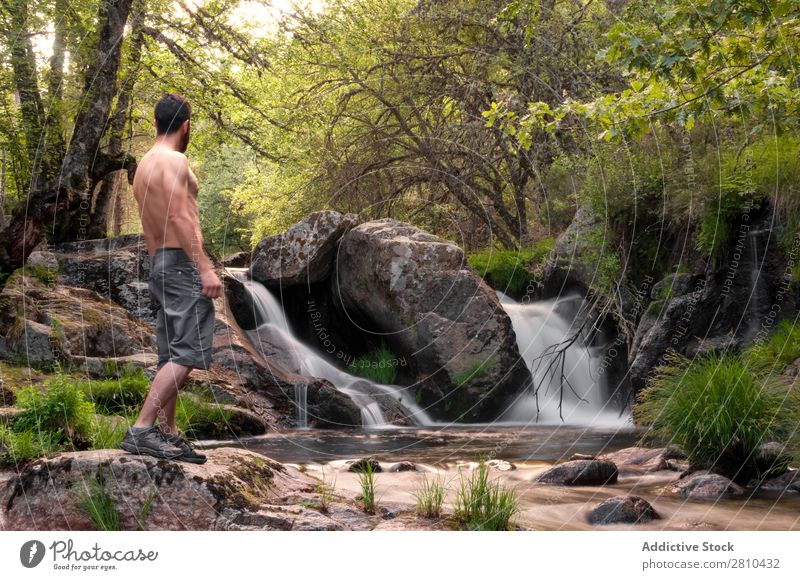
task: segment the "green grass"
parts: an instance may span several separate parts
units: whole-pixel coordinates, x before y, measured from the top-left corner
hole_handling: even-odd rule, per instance
[[[79,383],[88,400],[93,402],[98,412],[109,415],[120,414],[128,414],[138,409],[144,401],[150,388],[150,381],[141,368],[127,371],[117,379],[111,378],[103,380],[95,380],[83,381]]]
[[[25,275],[33,277],[37,279],[50,288],[55,285],[59,272],[57,267],[50,267],[43,265],[38,265],[34,266],[26,265],[24,268]]]
[[[510,520],[520,509],[516,489],[503,486],[497,479],[490,480],[488,466],[482,458],[477,467],[466,479],[461,472],[454,510],[454,515],[464,528],[468,530],[495,531],[509,530]]]
[[[375,473],[370,462],[366,461],[362,470],[358,472],[361,491],[359,498],[362,502],[365,512],[370,513],[375,513],[376,507],[376,494]]]
[[[118,449],[124,437],[127,427],[135,422],[135,417],[128,417],[116,416],[112,417],[102,416],[97,416],[95,422],[95,427],[91,436],[91,447],[94,449]]]
[[[331,502],[333,498],[336,484],[336,480],[335,476],[331,481],[327,479],[323,468],[321,479],[320,483],[315,486],[315,490],[319,495],[318,508],[324,513],[328,512]]]
[[[549,237],[537,242],[533,245],[516,250],[501,250],[493,248],[488,248],[468,254],[467,259],[470,266],[493,288],[508,293],[518,295],[524,292],[533,279],[532,268],[544,261],[555,245],[555,238]]]
[[[673,355],[659,368],[647,387],[638,394],[634,413],[637,423],[651,425],[651,434],[665,442],[678,444],[686,453],[692,463],[710,467],[740,483],[759,475],[755,460],[758,446],[772,440],[794,447],[796,438],[795,431],[800,420],[800,400],[797,391],[782,384],[772,376],[756,375],[742,357],[731,354],[712,354],[693,361]]]
[[[430,480],[425,474],[421,483],[413,493],[416,503],[416,513],[421,516],[427,518],[440,518],[446,489],[444,479],[440,476]]]
[[[385,345],[382,345],[365,356],[357,358],[348,365],[348,369],[350,373],[370,380],[382,384],[393,384],[397,374],[398,359],[392,351]]]
[[[86,397],[78,382],[64,372],[58,372],[44,382],[45,390],[39,390],[31,386],[20,389],[17,393],[17,406],[22,410],[14,419],[12,427],[16,432],[31,431],[38,433],[49,432],[59,442],[77,449],[86,448],[89,444],[94,427],[94,405]]]
[[[225,435],[229,432],[229,426],[232,416],[231,411],[223,408],[217,404],[209,397],[196,394],[181,393],[178,398],[176,409],[176,422],[179,429],[191,437],[199,435],[213,437]]]
[[[490,371],[494,362],[493,357],[491,356],[482,361],[476,361],[465,371],[455,376],[454,379],[455,384],[460,387],[470,382],[472,379],[477,378],[486,374]]]
[[[61,451],[64,447],[55,433],[44,431],[27,430],[15,431],[4,425],[0,425],[0,464],[15,465],[31,461],[55,452]]]
[[[756,372],[769,372],[780,373],[788,365],[800,357],[800,327],[788,321],[783,321],[777,325],[769,335],[762,340],[755,342],[746,349],[745,358],[751,369]]]
[[[103,469],[99,469],[95,477],[88,480],[85,485],[85,489],[80,494],[80,508],[91,520],[98,531],[123,531],[122,519],[117,508],[116,501],[113,495],[113,477]],[[157,491],[156,487],[151,487],[139,512],[136,516],[136,530],[143,531],[145,522],[150,512]],[[110,492],[106,486],[106,481],[109,481]]]

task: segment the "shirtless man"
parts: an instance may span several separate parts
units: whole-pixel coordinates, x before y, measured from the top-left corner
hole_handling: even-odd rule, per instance
[[[127,430],[121,448],[129,452],[204,464],[206,457],[194,450],[187,440],[179,435],[175,420],[178,391],[193,368],[207,369],[210,364],[215,314],[213,299],[220,295],[221,285],[203,248],[197,204],[198,184],[184,154],[189,143],[191,106],[182,95],[168,93],[156,104],[154,113],[157,136],[153,146],[138,163],[133,185],[151,264],[149,291],[158,309],[156,330],[159,359],[157,373],[135,424]]]

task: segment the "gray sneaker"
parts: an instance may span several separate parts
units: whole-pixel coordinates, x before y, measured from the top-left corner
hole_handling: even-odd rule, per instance
[[[183,453],[183,450],[170,442],[157,426],[153,426],[145,430],[135,434],[129,427],[126,433],[120,448],[134,454],[143,454],[165,459],[179,459]]]
[[[189,442],[183,437],[177,434],[173,434],[164,432],[164,436],[168,442],[174,445],[182,450],[182,454],[178,459],[191,463],[202,464],[206,462],[207,460],[206,456],[197,452]]]

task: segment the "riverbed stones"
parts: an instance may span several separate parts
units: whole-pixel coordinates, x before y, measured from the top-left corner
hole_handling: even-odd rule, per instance
[[[344,214],[334,211],[321,211],[311,213],[284,233],[271,236],[262,240],[253,251],[250,269],[250,277],[269,287],[288,287],[301,284],[306,285],[321,281],[330,275],[337,246],[341,236],[358,223],[356,214]]]
[[[354,461],[348,466],[348,471],[353,472],[364,472],[368,469],[375,473],[382,472],[383,470],[379,461],[373,457],[365,457]]]
[[[573,486],[613,484],[617,482],[618,474],[617,466],[613,462],[605,460],[573,460],[554,466],[538,476],[535,481],[540,484]]]
[[[408,461],[402,461],[397,463],[396,463],[389,468],[388,472],[400,472],[419,471],[418,466],[412,462]]]
[[[531,375],[520,356],[510,319],[503,309],[496,294],[467,264],[463,250],[453,243],[394,219],[380,219],[359,225],[344,235],[339,246],[336,269],[332,276],[332,293],[347,317],[357,322],[367,333],[384,337],[395,355],[410,362],[407,371],[416,381],[413,386],[418,402],[437,418],[466,421],[493,420],[517,394],[530,385]]]
[[[604,501],[589,512],[588,519],[591,524],[596,525],[619,524],[639,524],[648,522],[660,517],[650,504],[642,498],[637,496],[615,496]]]
[[[666,488],[667,493],[695,500],[719,500],[744,495],[745,491],[743,488],[724,476],[704,470],[700,470],[679,480]]]

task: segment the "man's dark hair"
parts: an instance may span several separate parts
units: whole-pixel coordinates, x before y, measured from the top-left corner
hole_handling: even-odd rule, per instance
[[[190,119],[191,113],[191,107],[187,99],[182,95],[175,93],[167,93],[159,100],[155,106],[155,114],[156,130],[158,135],[173,133],[179,129],[186,120]]]

